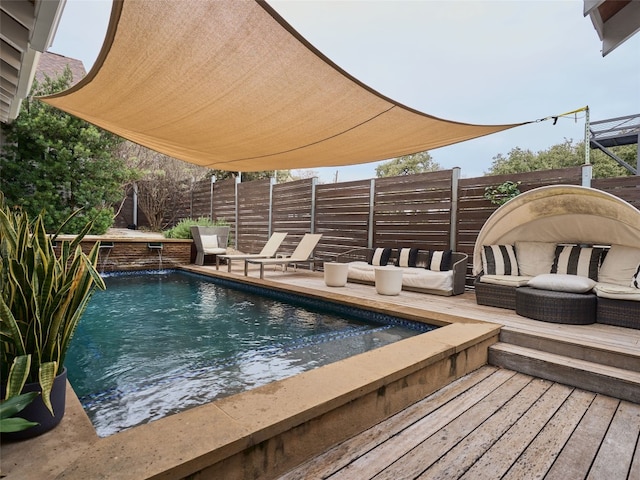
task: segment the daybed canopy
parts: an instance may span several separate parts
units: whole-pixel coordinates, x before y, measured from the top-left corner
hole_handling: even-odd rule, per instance
[[[206,1],[116,0],[104,46],[93,68],[81,82],[67,91],[42,99],[48,103],[123,137],[162,153],[199,165],[231,171],[254,171],[343,165],[376,161],[432,149],[501,131],[522,124],[474,125],[443,120],[406,107],[370,89],[343,71],[313,47],[264,2],[227,0]],[[424,95],[440,95],[426,90]]]
[[[537,188],[521,194],[498,208],[485,223],[480,232],[475,243],[473,263],[473,274],[478,275],[482,270],[481,250],[483,245],[512,244],[517,240],[548,242],[610,245],[617,244],[640,248],[640,210],[620,198],[599,190],[573,185],[555,185]]]

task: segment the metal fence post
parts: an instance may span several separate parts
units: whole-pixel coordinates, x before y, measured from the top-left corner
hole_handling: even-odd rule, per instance
[[[373,248],[374,234],[374,213],[375,191],[375,179],[371,179],[370,182],[369,208],[368,232],[367,241],[367,248]]]
[[[241,174],[239,173],[235,180],[234,196],[235,198],[235,224],[234,233],[235,231],[234,238],[234,248],[238,249],[239,225],[239,185],[241,181]]]
[[[591,187],[592,173],[593,169],[593,165],[591,164],[584,164],[581,168],[582,178],[581,185],[585,187]]]
[[[461,170],[459,166],[452,169],[451,186],[451,199],[450,222],[450,249],[457,252],[457,226],[458,200],[459,182]]]
[[[214,216],[213,198],[214,192],[214,185],[216,181],[216,177],[212,175],[210,185],[210,220],[213,220]]]
[[[315,233],[315,224],[316,202],[316,188],[318,180],[318,177],[313,177],[311,184],[311,203],[310,222],[311,222],[310,229],[310,233]]]
[[[273,227],[272,225],[273,221],[273,194],[274,186],[277,180],[274,176],[270,178],[269,193],[268,218],[268,233],[267,238],[271,238]]]

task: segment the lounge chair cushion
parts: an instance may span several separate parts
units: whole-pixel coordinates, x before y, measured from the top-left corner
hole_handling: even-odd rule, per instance
[[[636,272],[632,278],[631,285],[633,288],[640,289],[640,265],[639,265],[636,271]]]
[[[484,245],[482,251],[483,272],[488,275],[510,275],[519,276],[519,272],[517,260],[513,245]]]
[[[640,302],[640,290],[630,286],[625,286],[617,284],[603,283],[599,283],[594,287],[594,291],[598,297],[619,300],[627,300]]]
[[[426,267],[429,270],[440,272],[447,271],[451,269],[452,256],[452,250],[448,250],[444,251],[435,251],[431,252],[430,256],[429,261]]]
[[[376,248],[368,262],[370,265],[379,266],[386,266],[388,262],[391,255],[391,248]]]
[[[515,241],[515,248],[519,271],[520,275],[525,276],[530,276],[534,277],[541,274],[546,274],[550,273],[553,264],[556,244],[552,242],[539,242]]]
[[[621,245],[612,245],[609,251],[603,261],[600,270],[598,280],[600,282],[628,286],[631,279],[640,263],[640,249]]]
[[[483,283],[515,287],[526,286],[532,278],[531,276],[502,275],[482,275],[479,281]]]
[[[418,254],[418,248],[399,248],[397,257],[396,266],[401,267],[416,267]]]
[[[544,274],[533,277],[527,285],[534,288],[548,290],[573,293],[585,293],[590,291],[595,287],[596,283],[595,281],[589,278],[577,275],[561,274]]]
[[[551,272],[555,274],[565,274],[576,275],[590,278],[598,282],[598,272],[601,258],[604,248],[584,247],[576,245],[558,245],[555,252],[554,261]]]

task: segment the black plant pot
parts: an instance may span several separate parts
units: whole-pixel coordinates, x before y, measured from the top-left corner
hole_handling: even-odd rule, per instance
[[[62,371],[54,380],[50,396],[51,403],[55,414],[53,416],[44,404],[40,395],[35,398],[27,407],[16,415],[27,420],[39,423],[39,425],[18,432],[2,433],[1,436],[2,441],[10,441],[23,440],[35,437],[52,429],[58,425],[64,416],[66,399],[66,393],[67,371],[66,366]],[[41,391],[40,386],[38,382],[25,384],[21,393],[26,393],[36,391]],[[4,398],[6,388],[4,384],[2,387],[2,398]]]

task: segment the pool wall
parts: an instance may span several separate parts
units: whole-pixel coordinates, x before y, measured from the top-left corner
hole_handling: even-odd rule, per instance
[[[16,478],[101,479],[199,479],[212,478],[239,479],[274,478],[326,449],[367,429],[455,380],[487,363],[489,346],[498,341],[499,325],[467,321],[453,315],[440,314],[435,321],[441,328],[249,391],[198,407],[104,438],[97,437],[72,390],[68,387],[67,414],[57,429],[29,441],[29,450],[46,453],[48,458],[36,462],[44,470],[38,471],[36,465],[24,464],[21,442],[3,445],[3,473]],[[277,282],[245,280],[275,288]],[[303,294],[305,290],[290,286],[286,289],[281,289]],[[401,316],[411,319],[413,310],[409,309]],[[25,467],[33,477],[21,477]],[[215,276],[234,278],[221,272]],[[362,306],[359,299],[354,306]]]

